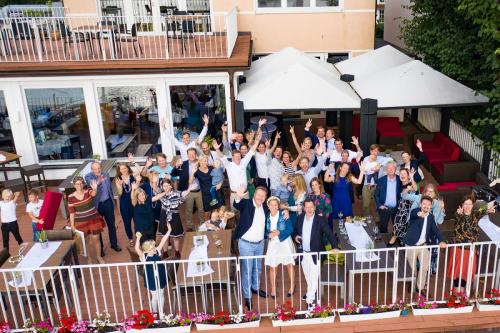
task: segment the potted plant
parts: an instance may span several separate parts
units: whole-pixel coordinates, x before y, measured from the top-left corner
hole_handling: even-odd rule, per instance
[[[338,310],[340,322],[349,322],[361,320],[369,320],[382,319],[395,318],[399,317],[401,312],[399,304],[380,305],[373,302],[369,305],[364,305],[355,303],[347,304],[345,305],[344,309]]]
[[[476,304],[479,311],[499,311],[500,309],[500,290],[498,289],[491,289],[490,291],[485,293],[485,298],[476,300]]]
[[[291,326],[301,325],[320,324],[333,323],[335,318],[335,312],[333,308],[330,304],[321,306],[322,305],[317,305],[306,313],[301,314],[297,314],[295,309],[292,305],[290,301],[288,301],[281,306],[277,306],[272,317],[272,323],[274,327]]]
[[[10,331],[10,327],[8,322],[0,322],[0,333],[9,333]]]
[[[395,303],[395,306],[396,304],[401,312],[401,316],[406,317],[409,313],[411,309],[411,306],[403,301],[404,300],[400,299]]]
[[[25,321],[23,326],[24,332],[29,333],[51,333],[55,330],[51,323],[50,320],[40,321],[34,321],[30,319],[29,319]]]
[[[119,332],[121,331],[121,327],[114,325],[112,325],[110,319],[110,314],[105,311],[101,313],[96,313],[94,317],[91,322],[87,326],[91,332],[96,333],[108,333]]]
[[[183,314],[175,316],[172,315],[164,317],[158,321],[156,321],[153,314],[148,310],[139,310],[131,317],[126,319],[123,324],[123,327],[126,332],[154,333],[162,332],[169,333],[181,333],[190,331],[191,321],[187,315]]]
[[[452,290],[450,293],[445,295],[446,299],[445,301],[435,302],[428,302],[426,298],[421,295],[418,298],[416,304],[412,305],[412,310],[414,315],[429,315],[448,314],[467,313],[472,312],[473,308],[473,304],[468,300],[467,296],[462,293],[454,293]]]
[[[45,249],[46,248],[48,247],[48,242],[47,235],[45,230],[42,230],[37,232],[37,237],[38,241],[40,244],[41,248]]]
[[[260,314],[255,311],[246,311],[242,314],[238,314],[230,315],[227,311],[223,311],[214,315],[206,314],[207,313],[193,314],[191,319],[196,322],[196,329],[199,331],[212,330],[231,329],[259,327],[260,323]]]

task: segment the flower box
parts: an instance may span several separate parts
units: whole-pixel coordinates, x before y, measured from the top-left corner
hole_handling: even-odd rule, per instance
[[[373,313],[367,313],[345,314],[343,309],[338,310],[340,322],[350,322],[362,320],[375,320],[379,319],[398,318],[401,312],[400,310],[393,310],[385,312]]]
[[[412,311],[414,315],[434,315],[453,314],[457,314],[468,313],[472,312],[474,305],[472,304],[457,308],[447,307],[445,302],[435,302],[439,305],[434,308],[425,309],[419,308],[412,306]]]
[[[257,320],[253,321],[240,323],[224,324],[225,325],[214,324],[196,323],[196,328],[198,331],[217,330],[239,329],[244,328],[255,328],[259,327],[260,323],[260,320]]]
[[[136,329],[132,329],[125,332],[129,333],[186,333],[190,332],[191,328],[190,324],[187,326],[178,326],[170,327],[154,328]]]
[[[492,304],[488,303],[488,299],[484,299],[480,301],[476,301],[477,310],[485,312],[494,311],[500,311],[500,304]]]
[[[298,318],[291,320],[284,321],[280,320],[272,320],[272,323],[273,327],[295,326],[304,325],[321,324],[325,324],[334,323],[335,315],[333,315],[328,317],[314,318]]]

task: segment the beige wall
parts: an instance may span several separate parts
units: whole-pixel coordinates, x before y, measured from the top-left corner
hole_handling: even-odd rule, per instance
[[[93,0],[64,0],[64,5],[67,9],[67,13],[65,13],[71,15],[80,14],[88,14],[93,13],[93,14],[97,13],[97,1]]]
[[[285,47],[291,46],[303,51],[312,52],[350,52],[357,55],[373,49],[374,41],[375,17],[375,0],[344,0],[344,9],[339,12],[319,12],[309,13],[305,12],[293,13],[288,12],[274,13],[263,13],[256,10],[254,0],[213,0],[213,12],[224,12],[236,6],[238,10],[238,31],[251,31],[253,42],[253,53],[269,53],[277,51]]]
[[[405,7],[409,6],[411,0],[385,0],[384,23],[384,40],[396,46],[401,48],[405,48],[404,42],[400,39],[401,31],[401,22],[403,18],[411,18],[411,14],[409,10]]]

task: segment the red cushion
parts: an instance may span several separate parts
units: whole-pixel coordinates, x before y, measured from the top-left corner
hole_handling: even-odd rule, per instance
[[[451,182],[449,183],[445,183],[441,185],[438,186],[438,191],[449,191],[454,190],[458,187],[465,186],[474,186],[478,184],[475,182]]]
[[[435,143],[431,141],[425,141],[423,142],[422,143],[422,147],[426,154],[431,151],[439,151],[441,150],[441,146],[440,146]]]
[[[435,169],[438,174],[442,175],[444,172],[444,163],[440,161],[432,161],[431,163],[430,161],[431,167],[433,167]]]
[[[39,218],[44,220],[43,224],[37,224],[37,230],[52,230],[54,227],[55,221],[62,198],[62,194],[59,192],[46,192],[42,206],[40,210]]]
[[[377,129],[377,133],[381,136],[400,137],[404,137],[405,135],[405,134],[402,130],[398,129]]]
[[[451,140],[450,139],[446,139],[443,144],[442,151],[445,155],[449,157],[449,160],[453,161],[457,161],[459,159],[460,155],[460,151],[458,145]]]
[[[439,146],[441,146],[447,138],[443,133],[439,132],[437,132],[436,134],[435,132],[432,142]]]
[[[377,118],[377,128],[388,127],[398,127],[399,129],[399,118],[397,117],[379,117],[381,118]]]
[[[434,134],[433,139],[430,141],[422,141],[422,146],[423,148],[426,152],[430,150],[440,150],[442,147],[443,143],[447,140],[449,140],[445,135],[440,132]]]

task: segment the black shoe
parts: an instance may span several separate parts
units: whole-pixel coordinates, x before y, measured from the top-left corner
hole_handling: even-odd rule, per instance
[[[115,246],[110,247],[115,251],[117,252],[121,252],[123,250],[117,245]]]
[[[287,293],[287,297],[292,297],[294,295],[295,291],[294,289],[294,291],[290,293],[290,292]]]
[[[245,299],[244,304],[245,302],[245,306],[250,312],[251,308],[251,304],[250,299]]]
[[[307,295],[305,293],[302,297],[302,300],[306,301],[305,300],[307,299]]]
[[[264,291],[261,289],[259,289],[258,294],[259,296],[263,298],[267,298],[268,296],[268,294]]]
[[[105,255],[105,253],[103,249],[101,249],[101,257],[104,257]]]

